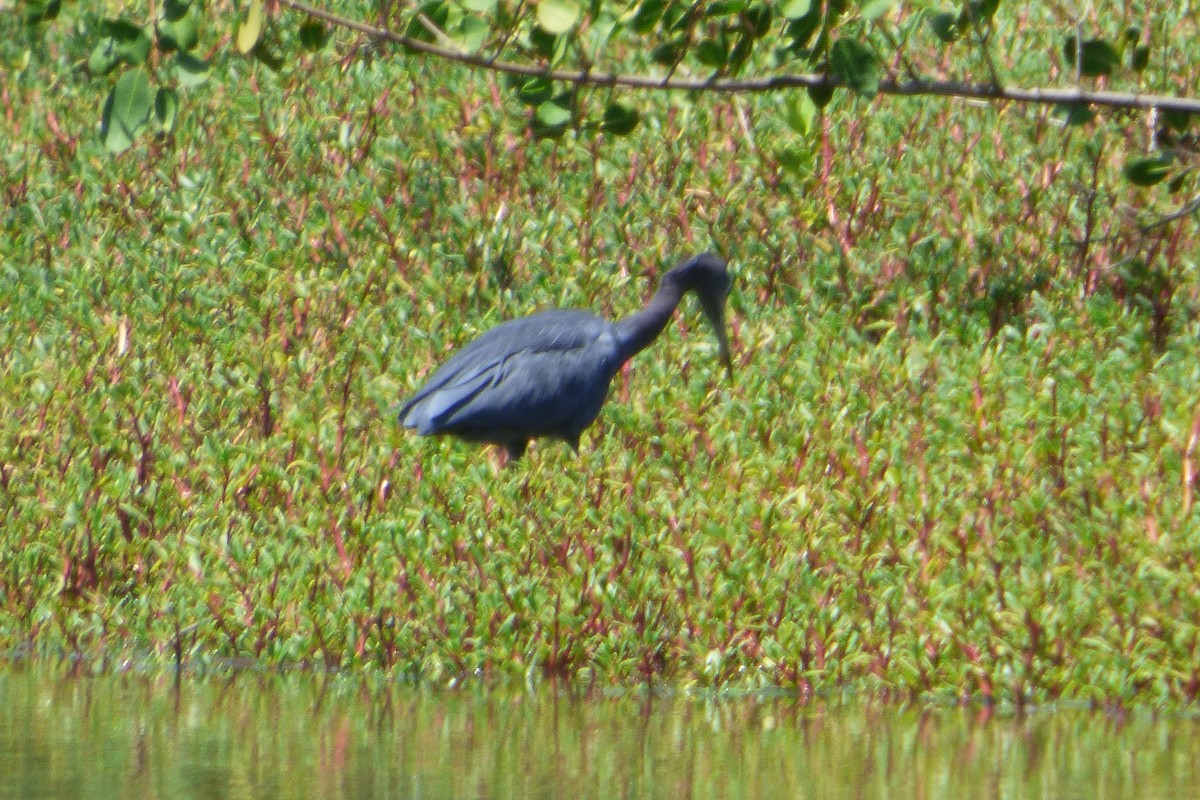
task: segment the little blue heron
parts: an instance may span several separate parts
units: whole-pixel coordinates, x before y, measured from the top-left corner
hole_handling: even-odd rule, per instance
[[[436,370],[423,387],[399,409],[399,420],[422,435],[449,434],[468,440],[503,445],[512,461],[521,457],[531,439],[541,437],[561,438],[577,450],[581,433],[597,418],[612,379],[625,362],[652,343],[663,330],[686,292],[695,292],[718,340],[721,359],[731,374],[732,366],[725,328],[725,303],[732,283],[723,260],[710,252],[685,260],[664,275],[657,292],[641,310],[615,323],[580,310],[550,310],[500,324],[466,345]]]

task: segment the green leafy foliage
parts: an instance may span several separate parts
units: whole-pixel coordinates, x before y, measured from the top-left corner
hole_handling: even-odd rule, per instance
[[[536,119],[543,125],[550,128],[564,126],[571,120],[572,116],[570,106],[556,98],[539,104],[536,111]]]
[[[791,20],[802,18],[810,14],[815,4],[813,0],[786,0],[780,4],[781,14],[786,18]]]
[[[678,64],[683,57],[686,51],[684,43],[681,41],[664,42],[657,45],[651,50],[650,57],[653,62],[662,66],[672,67]]]
[[[464,50],[471,53],[478,52],[486,43],[490,28],[486,20],[475,16],[464,16],[459,22],[455,34],[455,40]]]
[[[190,50],[195,47],[199,40],[199,30],[203,12],[203,0],[165,0],[161,8],[157,29],[160,45],[165,52],[173,50]]]
[[[799,16],[791,18],[785,30],[786,35],[791,39],[790,48],[794,53],[803,57],[816,57],[820,51],[818,47],[810,47],[813,43],[813,37],[821,30],[824,18],[820,4],[815,4],[810,6],[807,12]]]
[[[1138,186],[1150,186],[1160,183],[1169,176],[1173,160],[1168,154],[1159,154],[1151,156],[1145,156],[1131,159],[1123,166],[1123,173],[1128,181]]]
[[[61,9],[61,0],[27,0],[23,4],[23,13],[26,22],[35,24],[56,19]]]
[[[102,113],[101,136],[109,152],[120,153],[131,146],[137,134],[149,120],[154,102],[154,95],[148,76],[144,70],[134,69],[126,72],[120,77],[106,100]]]
[[[603,120],[601,127],[605,132],[618,136],[627,136],[635,130],[640,120],[640,115],[638,111],[620,103],[611,103],[605,108]]]
[[[380,672],[426,681],[576,679],[593,686],[780,687],[809,696],[848,690],[933,700],[1186,704],[1195,700],[1197,488],[1195,327],[1200,316],[1199,244],[1193,224],[1153,225],[1191,184],[1190,128],[1163,115],[1155,134],[1175,159],[1159,190],[1130,191],[1122,171],[1144,153],[1145,119],[1098,114],[1087,128],[1066,130],[1042,108],[902,100],[827,106],[830,93],[639,95],[526,76],[507,83],[334,30],[324,53],[293,59],[299,21],[285,12],[265,26],[248,59],[230,58],[217,45],[245,20],[202,26],[196,48],[156,53],[97,78],[73,69],[94,46],[83,4],[65,5],[71,23],[40,26],[0,44],[4,63],[21,67],[7,85],[13,143],[0,179],[11,235],[0,238],[0,261],[8,289],[0,324],[0,648],[149,664],[229,658]],[[729,256],[738,278],[730,301],[737,379],[728,382],[690,305],[614,381],[608,405],[578,452],[540,442],[517,467],[499,470],[485,448],[406,435],[393,409],[451,349],[505,319],[550,306],[584,307],[617,319],[637,310],[673,258],[710,246]],[[771,42],[746,61],[753,70],[839,63],[867,91],[890,54],[882,25],[907,25],[916,70],[990,56],[1002,77],[1032,84],[1062,45],[1056,14],[1037,5],[967,28],[953,50],[920,33],[926,18],[903,4],[869,22],[854,4],[825,3],[808,33],[773,9],[770,34],[753,39],[764,18],[753,4],[586,7],[568,34],[539,33],[532,5],[488,36],[510,35],[505,58],[596,58],[596,66],[710,77],[693,44],[724,40],[731,72],[743,41]],[[606,51],[589,35],[607,23],[619,38],[641,15],[675,60],[661,71],[625,38]],[[1163,44],[1144,77],[1116,68],[1107,79],[1118,90],[1167,74],[1198,83],[1187,49]],[[464,14],[484,14],[451,3],[444,31],[458,42]],[[152,31],[149,4],[126,12],[131,23]],[[102,139],[93,135],[99,92],[107,93]],[[256,58],[275,50],[279,72],[267,74]]]
[[[958,16],[949,12],[939,12],[931,15],[927,23],[930,29],[938,39],[945,43],[952,43],[960,37],[960,25]]]
[[[323,22],[315,21],[309,21],[302,24],[298,30],[298,37],[303,47],[310,51],[318,51],[324,48],[330,39],[330,30]]]
[[[185,51],[179,51],[174,58],[174,76],[181,87],[188,88],[200,85],[208,79],[211,69],[208,63]]]
[[[120,63],[136,66],[143,64],[149,55],[152,47],[151,37],[144,29],[127,20],[121,19],[111,19],[103,22],[100,28],[102,37],[92,50],[87,62],[89,71],[94,75],[102,75],[107,73]]]
[[[539,26],[531,30],[529,34],[529,39],[535,53],[542,58],[553,63],[561,59],[569,42],[567,38],[554,34]]]
[[[537,20],[541,28],[551,34],[556,35],[566,33],[576,24],[580,15],[580,8],[576,0],[537,0]]]
[[[535,78],[527,79],[515,78],[514,82],[517,88],[517,95],[523,103],[533,106],[538,106],[550,100],[554,93],[554,84],[547,78]]]
[[[881,17],[891,10],[898,4],[899,0],[865,0],[860,7],[859,14],[864,20],[872,21]]]
[[[789,97],[785,111],[787,123],[793,132],[806,136],[813,132],[818,111],[818,106],[808,92],[803,93],[797,93]]]
[[[1096,116],[1095,112],[1085,103],[1064,103],[1055,105],[1055,114],[1068,126],[1078,126],[1086,124],[1094,120]]]
[[[972,25],[980,27],[985,26],[991,23],[1000,6],[1000,0],[967,0],[961,13],[960,20],[960,25]]]
[[[262,0],[250,0],[246,18],[238,28],[236,39],[236,48],[244,55],[250,54],[258,45],[264,29],[265,17]],[[410,36],[414,34],[410,30]]]
[[[1150,49],[1148,45],[1137,45],[1130,48],[1130,68],[1139,72],[1143,71],[1149,66],[1150,53]]]
[[[864,43],[853,39],[842,38],[834,42],[830,55],[830,64],[831,72],[853,90],[864,96],[873,96],[878,90],[879,83],[882,77],[882,65],[878,57],[872,49]]]
[[[725,43],[722,39],[705,39],[697,44],[695,52],[696,58],[702,65],[715,69],[719,69],[725,66],[730,54]]]
[[[179,96],[176,90],[169,88],[159,88],[155,93],[155,99],[154,112],[155,120],[160,130],[166,133],[171,133],[174,129],[179,109]]]
[[[806,92],[813,104],[818,109],[822,109],[826,107],[832,99],[834,92],[833,86],[811,86],[806,88]]]
[[[1192,120],[1192,115],[1184,112],[1168,110],[1163,110],[1160,115],[1163,123],[1169,130],[1176,132],[1185,132],[1190,128]]]
[[[654,30],[662,19],[665,11],[669,4],[666,0],[646,0],[637,5],[630,21],[630,28],[635,32],[643,35]]]
[[[1121,53],[1113,44],[1104,39],[1094,38],[1081,41],[1076,35],[1065,38],[1062,47],[1063,56],[1067,63],[1077,67],[1080,75],[1087,77],[1107,76],[1121,64]]]

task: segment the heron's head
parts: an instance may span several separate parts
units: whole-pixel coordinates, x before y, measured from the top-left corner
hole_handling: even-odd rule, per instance
[[[725,318],[726,302],[732,283],[725,261],[713,253],[707,252],[691,258],[672,270],[685,291],[692,291],[697,294],[703,311],[713,328],[718,341],[720,358],[732,376],[732,360],[726,331]]]

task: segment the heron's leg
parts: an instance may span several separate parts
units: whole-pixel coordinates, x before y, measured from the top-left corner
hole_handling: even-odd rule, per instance
[[[529,442],[522,440],[517,440],[504,443],[509,462],[513,462],[519,460],[523,455]]]

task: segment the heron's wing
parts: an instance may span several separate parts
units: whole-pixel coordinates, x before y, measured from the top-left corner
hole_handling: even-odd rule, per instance
[[[425,434],[448,430],[472,431],[481,435],[507,431],[555,430],[568,425],[582,402],[591,400],[599,392],[597,411],[614,369],[615,345],[608,322],[583,312],[550,311],[500,325],[467,345],[437,370],[422,389],[401,407],[400,416],[404,425]]]
[[[604,399],[612,374],[606,363],[599,361],[585,347],[566,350],[544,351],[523,351],[507,358],[501,367],[493,372],[492,381],[441,419],[445,427],[483,436],[496,433],[510,435],[579,432],[593,420]]]

